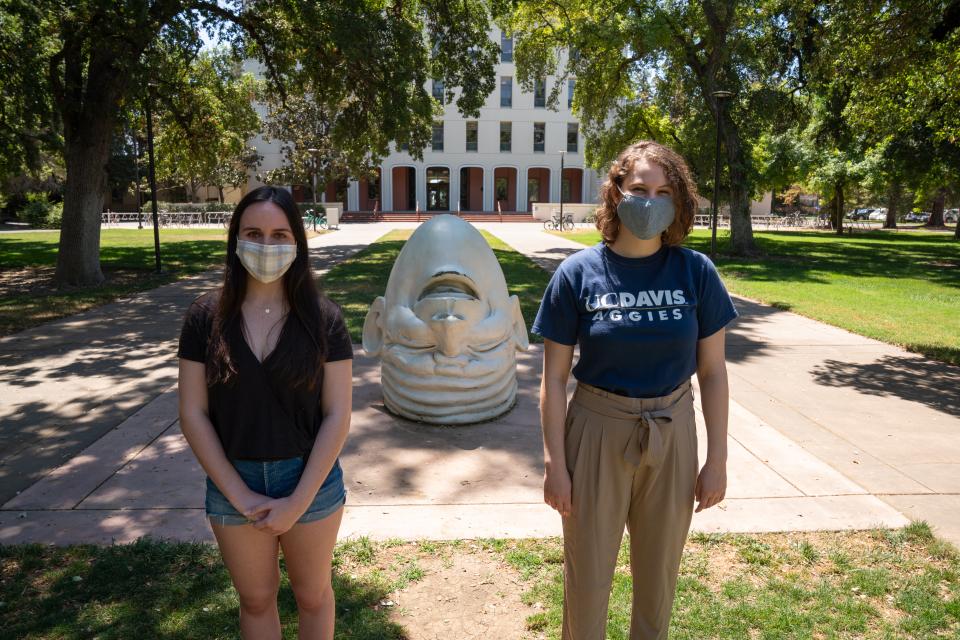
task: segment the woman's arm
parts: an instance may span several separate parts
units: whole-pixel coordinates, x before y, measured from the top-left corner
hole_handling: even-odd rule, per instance
[[[204,470],[230,502],[239,512],[251,519],[258,513],[254,508],[265,500],[265,496],[250,490],[226,457],[223,447],[209,418],[207,389],[204,364],[180,357],[178,385],[180,426],[184,436]]]
[[[321,393],[322,421],[307,463],[295,490],[289,497],[268,501],[262,506],[271,512],[255,523],[254,527],[278,536],[290,529],[310,505],[329,473],[344,444],[349,431],[352,407],[352,359],[325,363]]]
[[[573,347],[544,339],[544,354],[543,371],[540,396],[540,413],[544,444],[544,462],[545,466],[544,487],[544,501],[564,516],[569,516],[572,510],[571,489],[571,478],[566,466],[564,436],[567,399],[566,388],[573,357]]]
[[[722,501],[725,495],[727,480],[726,474],[729,392],[725,358],[725,329],[721,329],[710,336],[699,341],[697,347],[697,376],[700,388],[702,405],[706,426],[708,443],[706,460],[698,478],[696,486],[697,513]]]

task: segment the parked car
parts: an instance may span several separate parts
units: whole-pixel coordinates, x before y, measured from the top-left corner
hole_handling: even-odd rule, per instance
[[[920,212],[914,211],[906,215],[905,220],[908,222],[917,222],[924,223],[928,221],[930,216],[930,212]]]
[[[960,216],[960,209],[955,208],[951,209],[945,210],[944,215],[944,221],[951,223],[957,223]]]
[[[887,217],[887,208],[880,208],[878,209],[874,209],[870,214],[869,212],[867,220],[878,221],[885,221]]]
[[[862,220],[867,218],[875,209],[869,208],[856,208],[849,213],[848,216],[851,220]]]

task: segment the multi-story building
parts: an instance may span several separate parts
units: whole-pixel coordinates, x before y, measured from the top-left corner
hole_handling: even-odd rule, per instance
[[[453,103],[445,104],[443,118],[434,124],[432,142],[423,152],[423,160],[415,160],[406,150],[396,148],[381,162],[377,178],[369,181],[365,178],[327,186],[321,198],[326,201],[341,201],[347,211],[439,211],[502,212],[529,211],[533,202],[560,202],[561,195],[565,203],[595,202],[598,182],[595,173],[584,165],[583,138],[571,109],[575,79],[570,79],[562,86],[556,112],[547,107],[547,98],[557,78],[549,76],[537,82],[534,92],[523,92],[516,77],[512,39],[497,29],[490,34],[501,43],[501,56],[496,68],[497,89],[487,99],[477,118],[464,118]],[[267,144],[258,139],[256,143],[263,157],[261,170],[279,166],[282,161],[278,143]],[[442,103],[444,92],[442,83],[434,80],[428,88]],[[309,197],[306,189],[294,185],[293,191],[296,198]]]

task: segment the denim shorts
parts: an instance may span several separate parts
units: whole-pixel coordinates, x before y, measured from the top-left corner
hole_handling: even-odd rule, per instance
[[[305,459],[299,457],[272,461],[261,461],[230,459],[231,463],[249,488],[253,491],[271,498],[281,498],[290,496],[296,488],[305,467]],[[336,460],[330,472],[305,513],[296,522],[304,523],[322,519],[332,514],[344,504],[346,495],[340,463]],[[252,522],[234,508],[234,507],[211,479],[207,476],[205,506],[207,516],[213,523],[223,525],[243,525]]]

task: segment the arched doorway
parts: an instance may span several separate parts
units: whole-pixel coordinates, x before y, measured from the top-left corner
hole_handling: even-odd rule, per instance
[[[549,202],[550,172],[549,168],[529,168],[527,174],[527,196],[526,211],[532,211],[532,204],[536,202]]]
[[[450,211],[450,170],[446,167],[428,167],[426,171],[426,188],[427,204],[426,209],[429,211]]]
[[[483,184],[484,172],[482,168],[478,167],[462,167],[460,170],[460,182],[459,209],[462,211],[469,211],[478,212],[483,210]]]
[[[413,211],[416,206],[416,172],[413,167],[405,166],[392,168],[392,209],[395,211]]]
[[[325,198],[324,202],[340,202],[346,205],[347,197],[348,182],[346,178],[341,178],[327,182],[321,194]]]
[[[380,210],[381,194],[381,169],[378,168],[374,177],[370,178],[365,175],[358,180],[359,210],[366,211]]]
[[[515,212],[517,209],[516,201],[517,189],[517,169],[513,167],[498,167],[494,169],[494,210],[497,210],[498,204],[500,210],[506,212]]]
[[[561,191],[562,197],[562,201],[566,203],[582,203],[583,170],[580,168],[564,168],[562,176]]]

